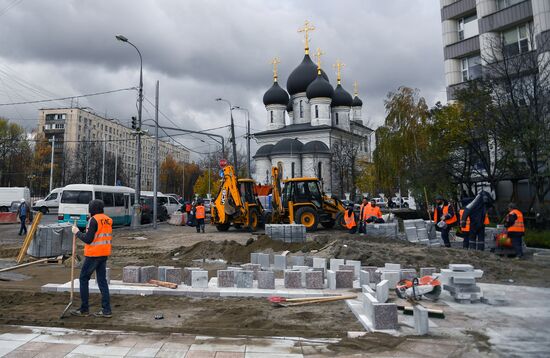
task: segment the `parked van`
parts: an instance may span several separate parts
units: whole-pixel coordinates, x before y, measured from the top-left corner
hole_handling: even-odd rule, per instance
[[[40,211],[44,214],[51,212],[57,212],[58,210],[62,192],[64,188],[56,188],[51,191],[44,199],[38,200],[32,204],[32,209],[36,211]]]
[[[28,205],[30,205],[30,192],[29,188],[25,187],[0,187],[0,212],[8,212],[11,206],[14,201],[20,202],[21,199],[25,199]]]
[[[157,192],[157,198],[158,202],[166,207],[168,215],[170,215],[176,211],[181,207],[181,205],[174,197],[164,194],[160,192]],[[141,191],[141,196],[144,197],[152,198],[155,194],[151,191]]]
[[[73,184],[65,186],[61,195],[61,200],[59,206],[58,222],[65,222],[76,223],[79,228],[85,228],[89,217],[88,206],[89,202],[94,199],[100,199],[105,203],[104,213],[113,220],[113,225],[130,225],[132,216],[132,208],[134,204],[134,189],[122,186],[106,186],[86,184]]]

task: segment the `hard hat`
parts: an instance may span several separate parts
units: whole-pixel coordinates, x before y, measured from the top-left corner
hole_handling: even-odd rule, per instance
[[[25,202],[25,200],[23,197],[20,201],[21,203]]]

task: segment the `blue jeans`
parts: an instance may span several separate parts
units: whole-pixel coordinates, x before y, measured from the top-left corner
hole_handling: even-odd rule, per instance
[[[80,295],[81,301],[80,312],[89,312],[89,281],[93,272],[95,271],[98,285],[102,298],[101,300],[102,310],[104,314],[111,314],[110,299],[109,289],[106,278],[106,265],[108,257],[106,255],[101,257],[86,257],[82,266],[79,279],[80,283]]]
[[[508,232],[508,236],[509,236],[512,242],[513,250],[514,248],[517,257],[523,257],[523,233],[517,232]]]
[[[463,244],[463,249],[477,250],[484,251],[485,243],[485,228],[484,226],[480,228],[471,228],[467,235],[464,239]]]
[[[19,235],[24,234],[22,233],[27,234],[26,221],[26,216],[20,216],[20,226]]]

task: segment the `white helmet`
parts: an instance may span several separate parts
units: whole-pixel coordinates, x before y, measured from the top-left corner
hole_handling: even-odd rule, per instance
[[[20,201],[21,203],[25,202],[25,200],[23,197]]]

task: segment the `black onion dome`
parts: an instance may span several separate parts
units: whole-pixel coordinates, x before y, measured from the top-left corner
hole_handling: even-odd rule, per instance
[[[330,150],[326,144],[320,141],[312,141],[305,144],[302,150],[302,154],[331,154]]]
[[[362,107],[363,103],[361,99],[357,96],[356,95],[353,99],[352,106],[355,107]]]
[[[318,74],[316,79],[307,87],[306,94],[308,99],[324,97],[328,98],[332,98],[333,94],[334,94],[334,90],[329,82],[322,75]]]
[[[316,79],[317,75],[317,65],[312,61],[310,57],[306,54],[303,59],[303,60],[292,72],[288,78],[287,83],[287,90],[290,95],[293,95],[298,93],[305,92],[310,83],[311,83]],[[328,81],[328,76],[321,70],[323,77]]]
[[[273,144],[267,144],[263,146],[262,146],[257,150],[255,156],[254,154],[254,158],[265,157],[269,157],[274,146]]]
[[[272,87],[266,91],[263,97],[263,101],[265,106],[276,104],[287,105],[289,98],[288,93],[284,89],[279,86],[278,82],[274,82]]]
[[[303,143],[296,139],[289,138],[285,138],[276,143],[272,149],[270,155],[284,154],[300,154],[303,147]]]
[[[293,101],[290,99],[288,102],[286,110],[290,113],[291,112],[293,112]]]
[[[333,107],[344,106],[351,107],[353,102],[353,98],[352,97],[341,85],[342,84],[338,84],[334,90],[334,93],[332,97],[332,101],[331,106]]]

